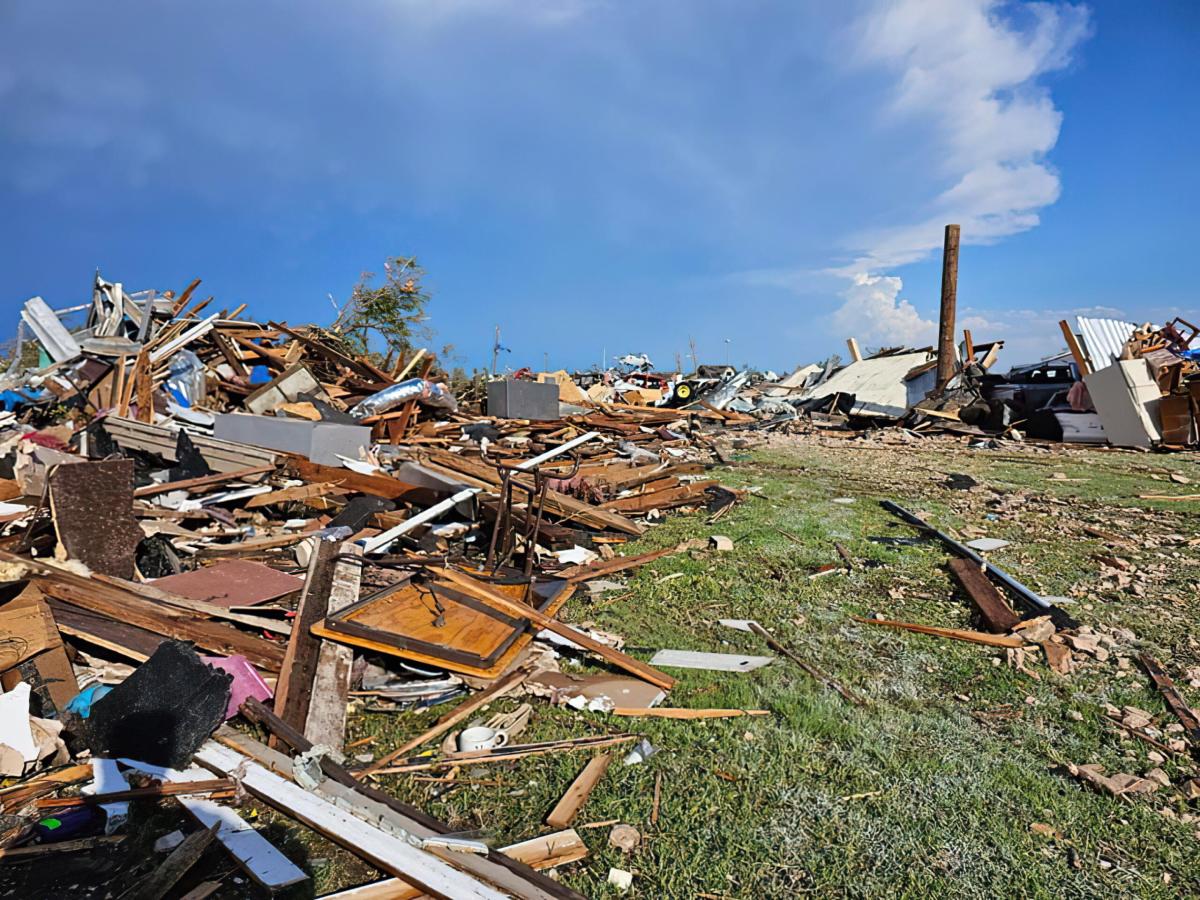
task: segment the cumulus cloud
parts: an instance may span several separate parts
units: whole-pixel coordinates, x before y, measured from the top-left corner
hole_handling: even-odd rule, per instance
[[[910,302],[900,297],[903,282],[899,277],[859,273],[853,277],[853,285],[844,293],[845,303],[832,317],[833,325],[844,334],[885,346],[919,345],[931,342],[934,337],[935,323],[922,318]]]
[[[863,291],[862,276],[920,260],[940,246],[945,223],[961,223],[963,243],[988,243],[1039,225],[1038,211],[1059,199],[1061,180],[1045,158],[1058,139],[1062,116],[1039,77],[1065,66],[1090,29],[1088,9],[1067,3],[1034,3],[1013,12],[998,0],[903,0],[883,3],[858,22],[856,64],[890,73],[895,79],[895,88],[886,115],[891,121],[914,121],[934,135],[932,150],[944,186],[912,219],[859,233],[850,242],[856,259],[836,271],[855,280],[833,320],[838,323],[882,314],[884,322],[911,322],[919,317],[899,297],[898,281],[891,310],[880,309],[879,289]]]

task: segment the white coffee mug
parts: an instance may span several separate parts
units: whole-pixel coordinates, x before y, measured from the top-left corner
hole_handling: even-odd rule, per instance
[[[476,726],[464,729],[458,736],[457,743],[460,752],[501,748],[508,743],[509,736],[507,732],[484,726]]]

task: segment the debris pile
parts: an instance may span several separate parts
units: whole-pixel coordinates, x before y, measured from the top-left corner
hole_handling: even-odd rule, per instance
[[[225,879],[266,896],[309,876],[235,811],[246,794],[351,851],[384,876],[381,896],[578,897],[539,871],[579,860],[588,850],[569,824],[618,751],[632,765],[656,752],[628,723],[643,715],[695,719],[763,712],[663,707],[675,678],[621,649],[621,638],[557,618],[576,591],[671,553],[712,553],[704,540],[628,556],[620,545],[645,533],[669,511],[702,511],[714,522],[745,496],[712,476],[721,456],[711,437],[741,415],[721,411],[727,399],[687,411],[645,403],[652,379],[629,377],[598,400],[561,373],[541,380],[499,379],[487,384],[486,412],[455,397],[432,357],[422,351],[392,361],[357,352],[337,330],[248,320],[244,308],[208,312],[213,299],[192,302],[198,281],[179,294],[125,290],[97,276],[90,305],[56,312],[37,297],[26,304],[4,381],[0,444],[0,684],[0,802],[4,811],[0,864],[138,842],[140,800],[178,811],[176,833],[153,834],[158,853],[133,855],[95,885],[137,884],[130,896],[161,897],[183,885],[212,893]],[[446,771],[579,750],[594,755],[545,822],[553,830],[501,849],[463,835],[372,785],[380,775]],[[376,754],[345,757],[348,710],[400,711],[454,703],[432,729]],[[597,712],[590,734],[522,743],[521,733],[547,702]],[[558,670],[560,654],[589,655],[620,673],[581,679]],[[510,714],[476,717],[490,701],[514,692],[534,699]],[[625,853],[637,846],[637,832],[626,825],[610,837]],[[685,653],[662,666],[704,664]],[[197,866],[197,860],[223,854],[224,866]],[[31,896],[54,887],[30,882]]]

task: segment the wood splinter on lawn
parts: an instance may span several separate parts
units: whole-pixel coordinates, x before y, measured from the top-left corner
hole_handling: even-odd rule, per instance
[[[843,686],[831,677],[813,665],[805,661],[789,648],[782,644],[769,632],[755,621],[749,621],[748,626],[751,631],[763,639],[772,650],[785,656],[791,660],[814,679],[837,692],[846,700],[857,705],[867,705],[867,701]]]

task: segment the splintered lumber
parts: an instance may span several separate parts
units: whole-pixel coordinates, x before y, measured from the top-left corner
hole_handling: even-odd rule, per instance
[[[311,537],[309,533],[297,532],[292,534],[278,535],[266,538],[225,545],[204,547],[196,555],[202,559],[232,556],[243,556],[256,555],[269,550],[278,549],[298,543]]]
[[[995,647],[1016,648],[1025,646],[1026,642],[1023,638],[1010,635],[998,635],[975,631],[938,627],[897,621],[873,619],[856,616],[852,616],[854,620],[862,623],[895,628],[933,636],[937,636]]]
[[[129,900],[162,900],[201,857],[215,838],[216,825],[212,828],[195,832],[187,836],[168,856],[157,869],[128,895]]]
[[[344,767],[324,755],[320,760],[321,769],[327,779],[316,787],[316,794],[373,823],[385,823],[393,833],[404,832],[419,840],[449,833],[450,828],[422,811],[357,780]],[[583,900],[578,894],[493,849],[485,855],[455,852],[435,846],[428,851],[453,865],[507,891],[510,896],[532,900]],[[217,738],[238,752],[253,759],[270,770],[288,775],[292,770],[291,759],[240,733],[224,728],[218,731]],[[277,718],[261,703],[249,699],[242,707],[243,713],[265,727],[299,753],[307,752],[313,748],[309,741]]]
[[[589,761],[545,819],[545,824],[557,828],[564,828],[573,820],[605,773],[614,758],[610,752],[596,756]]]
[[[325,617],[333,585],[336,566],[335,558],[341,548],[339,543],[318,540],[311,556],[293,627],[275,691],[274,707],[276,715],[289,725],[302,732],[306,724],[322,640],[311,633],[311,626]]]
[[[93,778],[93,769],[90,765],[80,764],[46,773],[31,780],[0,790],[0,813],[18,809],[33,800],[55,792],[66,786]]]
[[[42,798],[36,801],[36,806],[41,809],[107,804],[130,800],[167,797],[182,794],[208,794],[234,791],[235,783],[229,779],[209,779],[202,782],[182,783],[162,783],[148,787],[131,789],[100,794],[83,794],[75,797],[57,798]]]
[[[756,622],[748,621],[747,625],[750,630],[764,640],[768,645],[772,649],[788,658],[818,682],[834,690],[846,700],[857,705],[866,705],[866,700],[848,689],[814,665],[804,660],[792,650],[780,642],[768,631]]]
[[[322,465],[294,455],[287,455],[287,469],[294,473],[304,481],[312,483],[336,483],[343,491],[364,493],[392,500],[400,499],[410,494],[416,493],[420,496],[427,497],[429,493],[427,489],[418,487],[384,474],[365,475],[346,469]]]
[[[550,869],[586,858],[588,854],[587,846],[575,830],[570,828],[506,846],[498,851],[503,855],[537,870]],[[407,885],[399,879],[387,879],[325,895],[318,900],[417,900],[421,895],[420,891]]]
[[[654,509],[665,509],[702,502],[706,499],[706,492],[709,488],[718,486],[719,482],[715,480],[706,480],[622,498],[603,504],[604,509],[617,512],[644,512]]]
[[[330,483],[305,484],[292,487],[284,488],[250,498],[245,504],[245,508],[250,509],[263,507],[285,502],[315,500],[332,493],[344,491],[340,484]]]
[[[352,647],[321,639],[304,734],[315,744],[322,744],[340,752],[344,741],[347,706],[354,655]],[[327,612],[333,614],[358,601],[362,566],[356,559],[338,559],[333,574],[333,582],[329,596]],[[341,545],[341,555],[356,557],[361,556],[361,548],[348,542]]]
[[[119,624],[131,625],[160,636],[193,642],[200,648],[224,656],[242,654],[256,667],[269,672],[278,672],[283,662],[283,650],[272,642],[244,633],[226,624],[201,620],[193,613],[161,604],[138,595],[135,584],[128,589],[94,578],[87,578],[49,563],[23,558],[0,550],[0,561],[25,567],[44,594],[65,603],[105,617]]]
[[[967,559],[952,559],[947,563],[951,572],[969,598],[988,631],[997,634],[1007,634],[1021,621],[979,566]]]
[[[608,560],[598,561],[590,564],[578,565],[556,572],[556,577],[564,578],[573,583],[580,583],[594,578],[607,576],[641,566],[655,560],[680,551],[681,547],[669,547],[639,555],[618,557]]]
[[[513,690],[524,682],[529,677],[529,669],[524,668],[513,671],[474,696],[466,700],[440,719],[433,727],[403,744],[369,766],[360,773],[362,777],[370,776],[420,746],[440,736],[471,716],[494,700]]]
[[[737,709],[723,709],[719,708],[709,709],[670,708],[662,707],[649,708],[631,707],[616,707],[608,711],[612,715],[627,717],[640,717],[663,718],[683,720],[725,718],[745,716],[763,716],[770,715],[770,711],[758,709],[749,710]]]
[[[283,813],[302,822],[381,870],[401,878],[431,895],[449,900],[505,900],[509,895],[456,868],[448,862],[396,835],[380,830],[320,796],[288,781],[238,752],[209,741],[196,752],[195,760],[207,768],[226,776],[239,772],[241,784],[253,795]]]
[[[601,509],[569,495],[549,489],[546,493],[544,507],[547,512],[564,521],[576,521],[598,530],[617,531],[638,537],[645,531],[644,527],[619,514]],[[495,469],[479,460],[465,459],[461,455],[442,451],[429,451],[430,459],[441,467],[476,480],[476,486],[482,483],[492,489],[499,489],[502,480]],[[532,476],[522,475],[512,477],[515,483],[528,490],[534,490]]]
[[[382,769],[378,774],[392,774],[421,771],[475,764],[484,764],[510,761],[527,757],[558,752],[605,747],[637,740],[639,735],[626,733],[576,738],[520,745],[507,745],[502,748],[457,753],[435,760],[428,760],[418,757],[403,764]]]
[[[209,475],[172,482],[166,482],[158,484],[151,484],[134,490],[133,495],[136,498],[151,496],[175,490],[188,490],[237,480],[274,471],[274,464],[254,466],[228,472],[219,472]],[[252,501],[249,505],[254,505]]]
[[[1141,654],[1139,659],[1169,708],[1183,726],[1193,746],[1200,745],[1200,720],[1181,695],[1173,681],[1154,658],[1147,654]]]
[[[493,609],[514,617],[525,618],[585,649],[592,651],[614,665],[665,690],[669,690],[675,684],[675,679],[644,663],[601,643],[545,614],[525,604],[512,600],[481,582],[454,570],[438,567],[428,567],[431,573],[452,583],[465,593]]]
[[[138,420],[152,425],[154,418],[153,399],[153,385],[150,369],[150,356],[144,347],[136,357],[133,369],[133,383],[135,390],[138,409]]]
[[[207,798],[186,794],[176,795],[176,801],[202,828],[210,829],[215,826],[217,839],[242,870],[259,885],[272,892],[307,880],[308,876],[285,856],[272,844],[237,814],[236,810]],[[184,771],[154,766],[138,761],[123,759],[122,763],[159,779],[163,785],[190,787],[212,780],[212,772],[194,765]]]
[[[7,849],[0,849],[0,863],[9,862],[18,862],[61,853],[78,852],[107,847],[119,843],[125,839],[125,835],[116,835],[108,836],[103,835],[48,844],[37,844]]]

